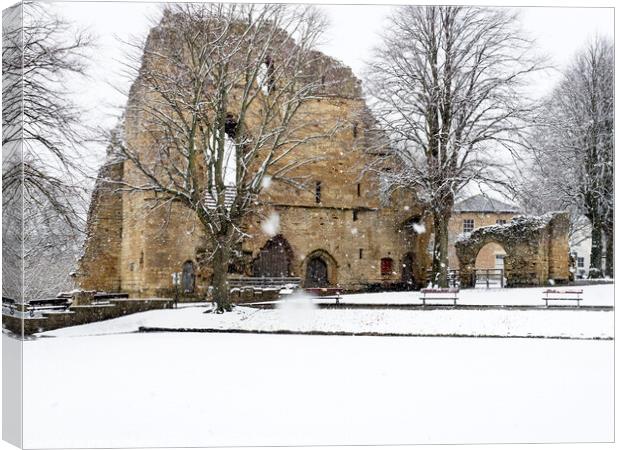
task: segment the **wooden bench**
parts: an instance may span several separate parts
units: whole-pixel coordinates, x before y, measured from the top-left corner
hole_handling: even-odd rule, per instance
[[[547,289],[543,291],[544,296],[543,299],[545,302],[545,306],[548,307],[549,305],[549,301],[572,301],[576,301],[577,307],[581,307],[580,303],[583,299],[582,300],[583,289]]]
[[[309,293],[317,296],[324,299],[335,299],[338,305],[342,297],[341,296],[342,289],[338,287],[315,287],[313,288],[305,288],[305,291]]]
[[[61,297],[50,299],[44,299],[30,300],[27,305],[27,310],[30,316],[30,317],[34,317],[36,311],[45,312],[53,312],[64,311],[68,310],[72,303],[71,298]]]
[[[452,301],[454,306],[456,306],[458,298],[459,288],[425,288],[420,290],[421,294],[420,299],[422,300],[422,304],[426,305],[428,300],[448,300]]]
[[[44,312],[51,312],[66,311],[71,305],[71,299],[67,298],[54,298],[52,299],[41,299],[31,300],[23,304],[18,304],[14,301],[3,301],[3,312],[5,307],[8,313],[13,316],[18,311],[25,316],[34,317],[37,311]]]

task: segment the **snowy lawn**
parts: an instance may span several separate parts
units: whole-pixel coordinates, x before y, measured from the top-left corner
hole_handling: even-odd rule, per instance
[[[614,311],[533,308],[528,310],[474,309],[415,309],[411,310],[387,309],[319,309],[313,306],[311,298],[290,298],[281,302],[276,309],[258,309],[247,307],[238,307],[231,313],[221,315],[204,313],[208,306],[190,307],[186,306],[176,310],[157,310],[139,313],[111,320],[45,332],[42,336],[77,336],[134,332],[143,327],[172,329],[219,330],[315,332],[330,332],[371,334],[444,335],[526,337],[533,336],[584,338],[613,338]],[[486,290],[462,290],[460,303],[471,304],[539,305],[542,288]],[[418,292],[391,292],[393,293],[361,294],[345,296],[343,302],[405,304],[407,300],[417,301]],[[613,305],[613,285],[584,286],[584,305]]]
[[[172,310],[155,310],[126,316],[111,320],[45,332],[42,336],[78,336],[135,332],[141,327],[170,329],[219,330],[235,330],[269,332],[281,331],[304,332],[365,333],[423,335],[445,335],[526,337],[533,336],[587,338],[609,338],[613,336],[613,311],[546,310],[465,310],[437,309],[433,310],[319,309],[309,308],[256,309],[248,307],[237,307],[231,313],[221,314],[205,313],[205,306]]]
[[[154,333],[41,339],[24,342],[24,447],[105,447],[358,444],[609,441],[613,440],[613,341],[526,339],[365,337],[182,333]]]

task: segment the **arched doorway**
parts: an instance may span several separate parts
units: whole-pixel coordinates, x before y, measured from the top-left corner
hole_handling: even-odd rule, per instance
[[[502,287],[506,284],[504,282],[505,274],[505,266],[504,261],[506,256],[506,252],[502,246],[498,242],[491,241],[482,246],[476,255],[475,264],[475,287]]]
[[[195,288],[195,280],[194,265],[192,261],[186,261],[183,265],[182,271],[181,282],[182,293],[193,293]]]
[[[291,263],[293,259],[293,253],[291,248],[286,239],[282,235],[278,235],[266,242],[258,256],[254,261],[253,266],[253,275],[257,277],[287,277],[291,276]]]
[[[326,263],[321,256],[317,255],[312,257],[308,260],[306,270],[305,287],[324,287],[329,284],[328,275],[328,267]]]
[[[504,269],[504,259],[506,255],[506,252],[500,244],[495,242],[489,242],[480,249],[476,257],[475,264],[476,269]]]
[[[415,283],[414,272],[413,268],[415,260],[413,253],[410,252],[405,255],[402,260],[401,281],[407,289],[412,289],[415,287]]]

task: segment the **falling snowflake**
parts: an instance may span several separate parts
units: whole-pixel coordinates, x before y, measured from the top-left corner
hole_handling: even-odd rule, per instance
[[[412,225],[412,229],[418,234],[422,234],[425,233],[426,229],[424,223],[415,223]]]
[[[262,188],[266,190],[267,189],[271,186],[272,182],[272,177],[268,175],[265,175],[262,180],[261,184]]]
[[[263,232],[267,235],[271,237],[275,236],[279,232],[280,226],[280,220],[279,216],[276,212],[272,212],[266,220],[261,223],[261,228]]]
[[[357,235],[358,231],[357,228],[351,228],[350,232],[351,232],[352,235]]]

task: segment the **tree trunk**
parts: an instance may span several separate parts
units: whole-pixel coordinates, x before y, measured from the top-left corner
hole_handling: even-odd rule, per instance
[[[215,301],[217,306],[217,312],[221,313],[232,310],[230,301],[228,281],[227,279],[229,262],[230,250],[227,239],[217,239],[218,244],[213,259],[213,275],[212,279],[213,295],[213,301]]]
[[[433,216],[434,226],[435,240],[434,244],[433,261],[432,281],[433,285],[437,285],[441,288],[448,288],[448,224],[450,215],[445,213],[437,212]]]
[[[599,278],[602,274],[602,253],[603,248],[601,223],[597,220],[592,220],[591,244],[590,264],[588,278]]]
[[[605,267],[605,276],[612,278],[614,278],[613,270],[614,266],[614,245],[613,226],[611,228],[606,226],[605,233],[605,244],[606,248]]]

